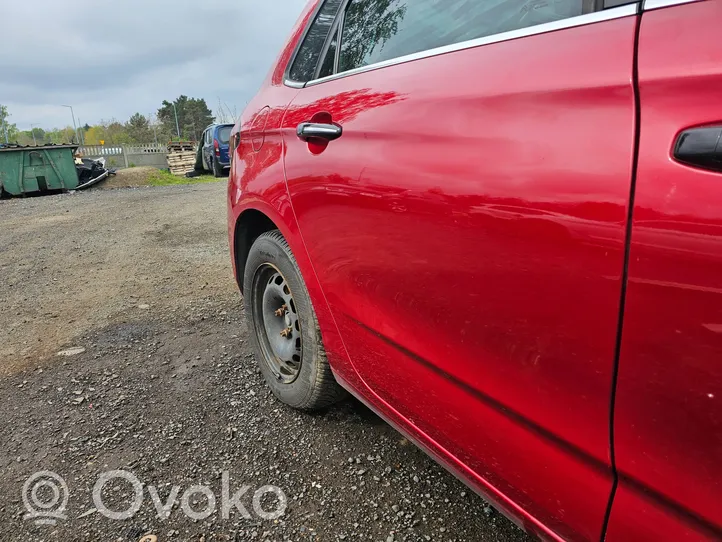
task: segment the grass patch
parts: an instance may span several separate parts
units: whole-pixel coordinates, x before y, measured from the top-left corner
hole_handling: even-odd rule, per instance
[[[196,177],[189,178],[187,177],[178,177],[165,170],[157,170],[148,175],[147,181],[149,186],[162,186],[186,184],[190,184],[214,182],[224,180],[224,177],[218,178],[211,175],[203,175]]]

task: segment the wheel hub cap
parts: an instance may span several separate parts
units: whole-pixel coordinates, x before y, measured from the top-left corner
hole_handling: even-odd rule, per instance
[[[283,276],[273,267],[267,266],[260,271],[259,284],[259,289],[263,288],[260,311],[262,317],[263,327],[261,341],[267,362],[278,380],[287,383],[293,382],[297,378],[301,364],[302,340],[299,320],[295,303],[289,287]]]

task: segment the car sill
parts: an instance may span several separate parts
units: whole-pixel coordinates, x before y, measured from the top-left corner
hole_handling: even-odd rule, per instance
[[[471,490],[479,495],[490,503],[514,524],[532,537],[557,542],[564,542],[563,539],[541,522],[529,514],[509,497],[504,494],[484,479],[469,470],[451,454],[442,448],[437,449],[429,443],[434,441],[417,428],[417,432],[413,433],[383,411],[332,369],[336,382],[373,412],[416,446]]]

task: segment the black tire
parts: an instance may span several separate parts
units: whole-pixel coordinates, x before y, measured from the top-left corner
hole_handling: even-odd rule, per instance
[[[214,177],[218,178],[223,176],[223,167],[218,164],[217,160],[214,156],[212,159],[212,165],[213,173]]]
[[[286,404],[297,409],[311,411],[325,408],[344,398],[347,393],[335,381],[327,359],[315,313],[295,259],[285,239],[277,229],[263,234],[252,245],[244,272],[244,307],[255,355],[266,382],[276,397]],[[268,323],[264,318],[269,318],[265,295],[272,283],[264,278],[268,272],[281,276],[290,290],[291,304],[296,320],[300,326],[298,336],[301,340],[300,351],[300,364],[295,377],[286,375],[277,366],[279,360],[269,342]]]

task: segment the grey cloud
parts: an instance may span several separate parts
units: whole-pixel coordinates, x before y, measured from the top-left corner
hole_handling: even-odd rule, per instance
[[[9,106],[12,121],[25,130],[32,123],[50,127],[68,125],[68,113],[60,104],[72,104],[83,122],[92,123],[111,118],[124,120],[137,111],[146,114],[156,111],[163,99],[172,99],[181,94],[205,98],[212,109],[216,108],[219,100],[239,111],[257,89],[286,39],[306,0],[116,0],[38,0],[31,2],[0,0],[3,23],[3,43],[14,44],[0,55],[0,102]]]

